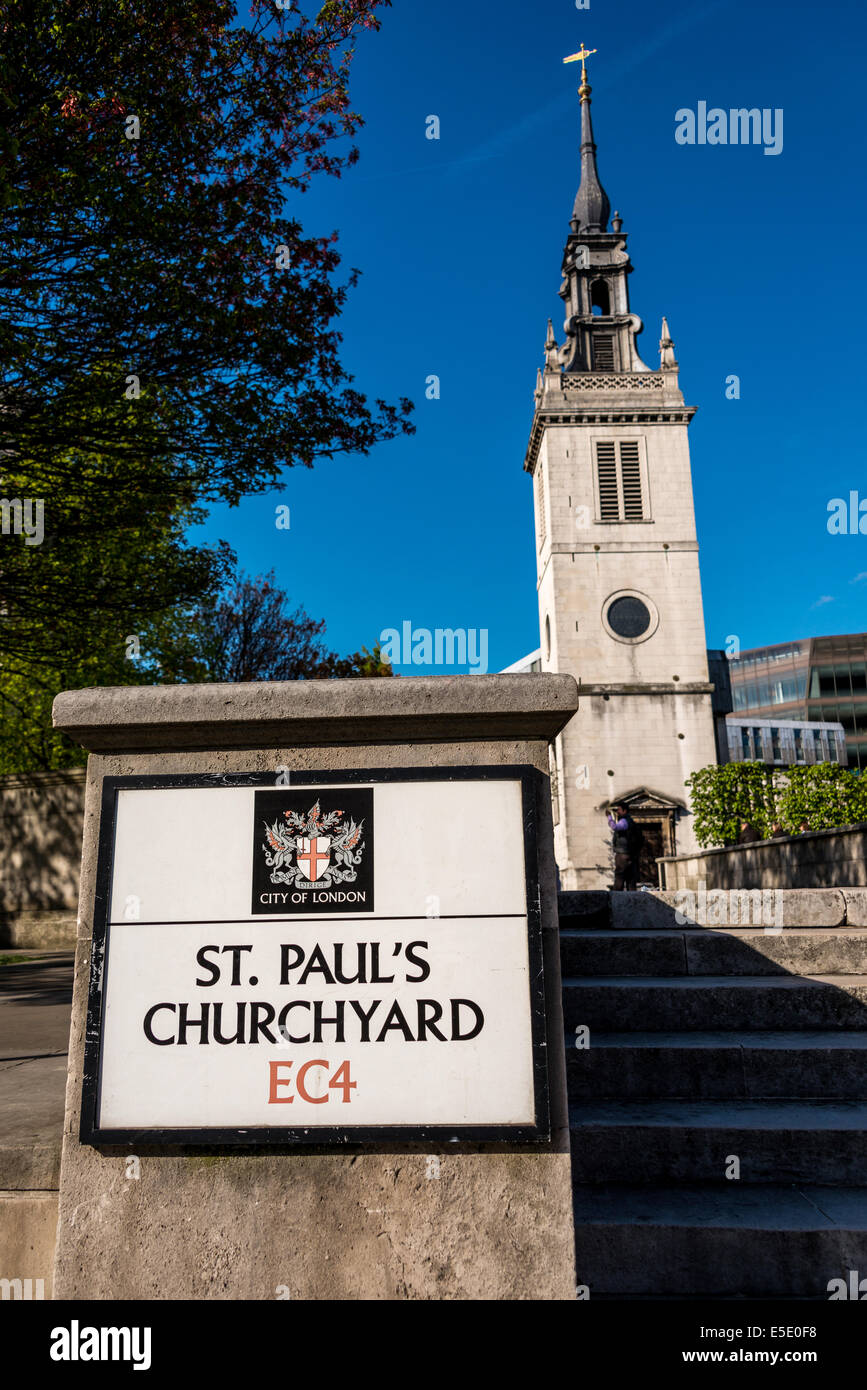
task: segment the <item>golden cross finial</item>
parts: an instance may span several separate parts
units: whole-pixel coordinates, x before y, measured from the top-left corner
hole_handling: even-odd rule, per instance
[[[580,50],[575,54],[563,59],[564,64],[581,60],[582,65],[582,83],[586,81],[586,59],[596,53],[599,50],[586,50],[583,41]]]

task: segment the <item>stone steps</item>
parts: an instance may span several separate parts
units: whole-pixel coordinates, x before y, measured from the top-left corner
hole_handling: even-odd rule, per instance
[[[678,924],[671,903],[649,894],[561,894],[561,948],[579,1283],[588,1285],[591,1298],[828,1298],[828,1282],[857,1270],[867,1277],[867,936],[862,901],[832,890],[818,894],[785,893],[784,931]],[[733,1155],[740,1161],[739,1178],[725,1178]]]
[[[853,1271],[867,1272],[867,1188],[845,1188],[748,1185],[730,1182],[723,1184],[595,1187],[575,1186],[577,1280],[590,1289],[590,1297],[656,1297],[783,1298],[828,1300],[828,1283]]]
[[[867,928],[867,888],[845,889],[827,888],[811,890],[770,890],[744,894],[745,890],[690,896],[675,892],[633,892],[611,893],[596,891],[559,893],[560,927],[598,926],[615,930],[682,929],[691,918],[707,928],[781,925],[786,929],[801,927],[814,929]]]
[[[613,930],[569,928],[561,930],[561,955],[563,974],[569,976],[732,975],[754,976],[795,974],[813,976],[860,974],[867,959],[867,930],[853,928],[840,933],[826,929],[788,929],[778,933],[756,929]]]
[[[569,1048],[567,1055],[569,1094],[575,1100],[686,1099],[863,1099],[867,1093],[867,1032],[842,1031],[805,1032],[675,1032],[593,1033],[589,1048]]]
[[[569,1036],[579,1025],[604,1031],[735,1030],[855,1030],[867,1027],[867,975],[814,977],[791,976],[675,976],[652,978],[617,977],[565,978],[563,982],[567,1046],[572,1040]]]
[[[781,1184],[794,1183],[854,1185],[867,1177],[867,1102],[667,1100],[581,1103],[573,1107],[570,1122],[573,1151],[573,1176],[576,1182],[711,1183],[725,1181],[732,1156],[738,1158],[740,1177],[727,1179],[732,1182]]]

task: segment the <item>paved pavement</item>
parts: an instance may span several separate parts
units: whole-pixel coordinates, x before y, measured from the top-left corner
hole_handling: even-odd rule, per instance
[[[0,966],[0,1190],[42,1190],[57,1186],[63,1122],[74,954],[14,951],[0,952],[0,961],[9,957],[22,963]]]

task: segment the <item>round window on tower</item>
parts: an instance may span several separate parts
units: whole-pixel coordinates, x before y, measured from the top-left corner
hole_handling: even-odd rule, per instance
[[[658,628],[659,616],[656,607],[646,595],[630,590],[620,591],[609,598],[603,608],[603,625],[610,636],[616,640],[629,644],[637,644],[650,638]]]

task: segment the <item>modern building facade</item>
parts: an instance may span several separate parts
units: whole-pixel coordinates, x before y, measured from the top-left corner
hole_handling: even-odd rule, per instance
[[[824,762],[832,762],[847,766],[847,740],[842,724],[755,718],[743,715],[726,717],[727,758],[720,760],[731,762],[757,761],[782,767],[802,764],[806,765]]]
[[[695,849],[684,780],[694,771],[717,762],[702,603],[687,428],[695,412],[681,394],[673,342],[663,318],[658,369],[643,362],[636,341],[644,325],[630,307],[628,280],[632,268],[619,214],[610,219],[610,203],[598,177],[590,108],[591,88],[581,67],[581,178],[562,265],[565,340],[559,343],[549,320],[544,369],[538,374],[534,420],[524,466],[534,481],[537,564],[542,670],[573,673],[580,687],[581,707],[552,750],[556,851],[564,890],[610,886],[610,834],[603,811],[614,801],[627,800],[644,831],[649,857]]]
[[[867,769],[867,633],[813,638],[745,651],[729,662],[733,718],[753,720],[755,716],[780,721],[812,721],[842,725],[846,735],[848,765],[859,770]]]
[[[541,649],[537,649],[520,660],[503,669],[499,674],[533,674],[543,671]]]

